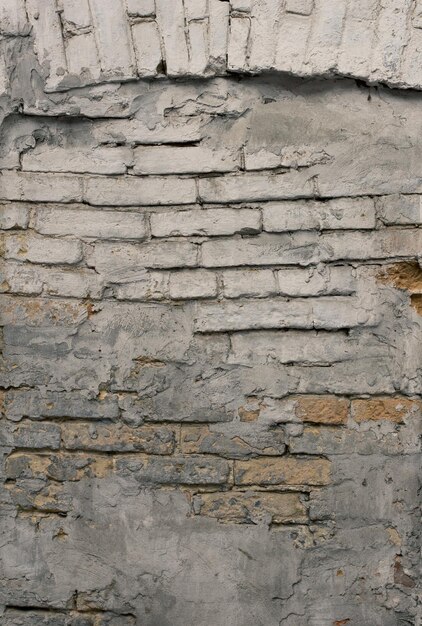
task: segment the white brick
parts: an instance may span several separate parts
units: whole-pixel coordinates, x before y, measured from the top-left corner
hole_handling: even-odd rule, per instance
[[[184,0],[184,4],[186,17],[188,21],[193,19],[198,20],[206,18],[208,13],[207,8],[207,0]]]
[[[307,16],[311,15],[314,5],[314,0],[286,0],[286,12]]]
[[[260,214],[258,210],[248,209],[202,209],[196,210],[179,211],[151,214],[151,234],[156,237],[179,236],[191,236],[195,235],[204,236],[227,235],[238,233],[251,234],[260,232]]]
[[[147,178],[136,178],[132,176],[121,178],[112,178],[91,176],[86,181],[84,200],[91,205],[102,206],[134,206],[192,204],[196,202],[196,188],[194,179],[166,178],[153,177]]]
[[[126,283],[135,282],[138,278],[145,279],[145,268],[164,268],[195,267],[197,263],[197,246],[193,243],[172,241],[173,242],[152,242],[139,245],[99,243],[94,245],[92,254],[88,257],[88,265],[93,267],[111,283]]]
[[[92,130],[94,138],[100,143],[109,143],[120,142],[151,145],[166,143],[170,144],[174,143],[181,144],[189,142],[198,141],[202,138],[201,127],[201,119],[198,117],[182,119],[177,122],[166,120],[164,125],[158,124],[152,128],[147,125],[144,121],[136,119],[126,120],[117,120],[97,121]]]
[[[111,239],[133,239],[144,240],[147,234],[146,230],[145,215],[134,212],[87,210],[48,208],[37,208],[30,226],[41,234],[54,235],[73,235],[81,237],[89,237]]]
[[[228,55],[227,59],[228,69],[234,71],[246,70],[246,58],[250,27],[250,18],[246,17],[233,17],[230,19],[228,49]]]
[[[0,0],[0,33],[10,35],[28,34],[28,25],[25,8],[24,0]]]
[[[275,57],[275,66],[278,71],[290,72],[301,75],[307,72],[304,66],[307,44],[311,33],[312,23],[311,18],[296,13],[291,12],[282,15],[277,36],[277,49]]]
[[[134,174],[160,174],[193,173],[227,172],[236,170],[239,166],[237,153],[227,150],[205,148],[201,146],[173,147],[171,146],[144,146],[134,149],[135,158]]]
[[[309,175],[302,172],[293,171],[280,174],[255,174],[249,173],[210,178],[199,178],[199,194],[202,200],[210,203],[256,201],[303,198],[313,198],[314,190]]]
[[[27,228],[29,220],[29,210],[27,207],[14,204],[4,204],[0,206],[0,229],[4,230],[13,229],[23,229]]]
[[[82,180],[80,177],[69,175],[21,172],[9,170],[0,172],[0,199],[17,200],[35,202],[82,202]]]
[[[417,195],[393,195],[378,199],[378,208],[379,216],[384,223],[388,225],[397,224],[422,224],[422,209],[421,196]]]
[[[414,257],[419,255],[422,248],[422,230],[394,229],[391,228],[373,232],[335,233],[327,233],[320,236],[320,261],[328,261],[337,259],[350,260],[381,259],[399,257]]]
[[[115,297],[119,300],[142,301],[161,300],[168,297],[169,272],[157,272],[144,270],[137,272],[136,281],[117,285],[114,288]]]
[[[264,297],[278,294],[274,272],[270,270],[252,270],[228,270],[223,272],[222,277],[224,293],[225,297],[229,298],[248,297]]]
[[[189,36],[190,48],[189,71],[190,74],[196,76],[201,76],[205,74],[208,62],[208,27],[207,23],[204,19],[203,21],[194,21],[189,23]]]
[[[318,235],[313,232],[308,233],[295,233],[291,235],[261,235],[254,238],[230,240],[217,240],[202,243],[202,266],[207,267],[229,267],[246,265],[250,266],[292,264],[306,265],[316,262],[319,254]]]
[[[362,199],[344,198],[326,202],[306,202],[300,201],[296,202],[274,203],[267,204],[263,208],[263,222],[264,230],[271,232],[278,232],[295,230],[350,229],[373,229],[375,225],[375,215],[374,200],[367,198]]]
[[[170,297],[174,299],[194,299],[215,297],[217,294],[217,281],[214,273],[201,270],[193,270],[191,271],[184,271],[170,274],[170,284],[169,282]]]
[[[253,4],[253,0],[230,0],[230,4],[232,12],[233,11],[245,12],[249,12],[252,10]]]
[[[347,10],[348,0],[326,0],[323,2],[319,1],[315,8],[311,33],[308,45],[307,56],[307,62],[309,65],[309,73],[325,73],[331,70],[335,67],[341,43],[343,27]]]
[[[213,70],[219,72],[226,69],[226,59],[228,40],[229,10],[229,3],[218,0],[209,0],[209,51],[210,65]]]
[[[282,7],[279,0],[254,0],[251,9],[251,29],[248,44],[248,66],[251,71],[263,71],[273,69],[276,49],[280,42],[280,38],[278,35],[279,21],[279,17]]]
[[[84,28],[90,26],[92,22],[91,17],[88,0],[58,0],[58,6],[63,13],[63,17],[65,21],[69,22],[79,28]]]
[[[97,44],[100,58],[101,66],[105,74],[110,74],[114,76],[122,76],[126,77],[134,75],[134,69],[135,65],[133,52],[131,48],[129,27],[125,11],[123,4],[123,0],[114,0],[104,5],[104,0],[90,0],[90,7],[94,25]]]
[[[408,24],[410,9],[413,4],[413,0],[391,0],[387,3],[380,4],[380,12],[377,21],[377,37],[373,48],[371,57],[372,69],[371,78],[380,80],[393,79],[398,79],[403,57],[403,51],[408,41]]]
[[[322,329],[331,330],[366,325],[374,325],[379,321],[375,314],[371,314],[365,309],[360,307],[359,301],[350,297],[329,297],[286,301],[281,299],[271,300],[248,300],[241,302],[228,302],[204,304],[198,304],[195,322],[196,332],[226,332],[243,330],[287,328],[298,329]]]
[[[160,36],[157,24],[152,22],[138,22],[132,26],[132,33],[137,64],[137,69],[140,76],[155,76],[159,70],[162,60]]]
[[[289,168],[309,167],[313,165],[329,163],[332,159],[324,150],[317,147],[293,145],[284,147],[278,151],[273,151],[263,148],[253,151],[250,149],[245,151],[245,170],[252,170],[273,169],[282,167]]]
[[[164,43],[167,73],[170,76],[174,76],[186,74],[188,70],[189,59],[185,34],[185,18],[184,13],[183,0],[171,0],[171,3],[166,0],[156,0],[156,9],[157,19]]]
[[[0,291],[5,292],[16,293],[28,295],[38,295],[42,293],[43,286],[43,282],[38,268],[25,263],[21,263],[9,261],[1,263],[0,280]]]
[[[284,269],[276,272],[279,287],[278,291],[281,295],[305,297],[323,295],[348,295],[356,292],[356,280],[352,273],[352,268],[348,267],[337,267],[326,267],[319,272],[317,268],[301,269]]]
[[[96,81],[100,78],[101,70],[98,58],[95,38],[92,33],[82,33],[75,36],[69,37],[65,40],[67,64],[69,73],[78,77],[81,81],[90,83]],[[74,171],[72,170],[62,170],[65,171]]]
[[[149,16],[155,14],[155,4],[154,0],[126,0],[127,11],[130,15],[143,16]]]
[[[5,258],[15,259],[22,261],[29,261],[34,263],[57,264],[74,264],[79,262],[82,258],[82,249],[81,242],[67,239],[42,237],[23,233],[16,235],[9,235],[5,236]]]
[[[24,154],[22,158],[22,169],[27,171],[52,172],[92,173],[103,174],[121,174],[126,172],[128,166],[132,165],[133,156],[131,148],[121,147],[102,147],[84,151],[78,148],[64,147],[56,147],[42,144],[33,150]]]

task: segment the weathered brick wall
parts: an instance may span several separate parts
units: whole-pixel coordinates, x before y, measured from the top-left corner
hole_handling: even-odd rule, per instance
[[[422,271],[419,264],[422,247],[422,95],[366,86],[349,79],[309,80],[279,74],[249,77],[232,76],[118,82],[124,59],[119,28],[131,28],[135,53],[147,40],[150,54],[157,27],[164,35],[167,65],[154,56],[153,67],[171,74],[223,73],[224,63],[211,71],[170,70],[186,46],[177,26],[177,3],[153,2],[131,0],[128,5],[129,22],[119,20],[121,5],[90,0],[90,13],[83,13],[83,2],[63,2],[58,14],[52,1],[27,1],[26,12],[3,0],[3,49],[7,78],[1,104],[0,182],[2,367],[1,563],[0,622],[6,626],[343,626],[419,625],[418,590],[420,523],[418,484],[422,399]],[[191,46],[204,28],[216,46],[224,44],[226,17],[231,12],[228,42],[242,41],[244,24],[265,28],[252,14],[272,2],[185,2]],[[94,81],[74,59],[87,63],[94,34],[102,63]],[[287,0],[287,13],[306,26],[313,2]],[[72,73],[101,84],[79,88],[65,82]],[[65,43],[68,73],[58,71]],[[256,55],[261,40],[247,33]],[[373,4],[384,14],[394,3]],[[118,30],[101,31],[101,19]],[[54,30],[59,17],[64,30]]]

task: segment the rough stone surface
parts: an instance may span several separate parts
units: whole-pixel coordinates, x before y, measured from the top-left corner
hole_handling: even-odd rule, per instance
[[[420,491],[422,416],[422,96],[422,4],[413,0],[0,0],[0,625],[13,626],[421,626]]]

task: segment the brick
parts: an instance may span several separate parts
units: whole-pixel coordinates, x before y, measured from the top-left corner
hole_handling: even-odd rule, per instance
[[[330,484],[330,462],[324,459],[298,459],[289,457],[289,458],[270,459],[264,458],[254,459],[247,461],[235,461],[234,474],[235,485],[303,485],[318,486]]]
[[[4,230],[15,229],[23,229],[27,228],[29,220],[29,209],[25,206],[14,204],[4,204],[0,206],[0,229]]]
[[[419,256],[422,243],[422,232],[390,228],[369,233],[362,232],[344,233],[340,232],[322,234],[320,238],[320,261],[327,261],[337,259],[349,260],[382,259],[394,257],[406,257]]]
[[[239,168],[239,159],[236,152],[226,149],[214,149],[201,146],[143,146],[135,149],[134,156],[134,166],[133,170],[135,174],[143,175],[196,173],[227,172],[233,171]]]
[[[86,82],[95,82],[100,79],[101,69],[98,58],[95,38],[92,32],[86,33],[82,32],[66,39],[66,50],[68,73],[77,77],[77,81]],[[102,153],[102,149],[94,148],[92,154],[88,152],[84,154],[81,150],[83,158],[79,159],[75,153],[67,170],[65,163],[59,166],[61,171],[70,171],[77,172],[82,171],[104,173],[111,172],[125,171],[125,167],[124,163],[113,162],[110,158],[112,154]],[[44,168],[48,171],[54,171],[54,163],[52,168]],[[39,169],[36,163],[34,169]]]
[[[315,165],[329,163],[333,159],[325,151],[314,147],[293,145],[274,151],[263,148],[253,150],[247,148],[244,155],[245,159],[245,170],[258,170],[282,168],[292,168],[297,169],[301,167],[309,167]],[[280,54],[280,48],[277,53]],[[285,56],[284,62],[287,60]]]
[[[8,456],[6,463],[6,475],[10,480],[25,479],[48,479],[60,482],[72,481],[78,481],[86,477],[103,477],[112,471],[113,467],[112,461],[109,457],[105,457],[80,453],[73,454],[61,453],[43,453],[37,454],[30,452],[15,452]]]
[[[138,246],[126,244],[113,244],[109,243],[95,244],[93,251],[88,260],[88,264],[94,267],[98,273],[105,276],[109,282],[114,283],[131,282],[136,281],[138,277],[145,279],[145,268],[172,268],[195,267],[197,263],[197,245],[187,242],[173,242],[154,242],[142,244]]]
[[[10,390],[5,393],[4,406],[5,417],[10,420],[16,422],[26,417],[34,420],[60,418],[75,419],[113,419],[118,417],[119,413],[116,396],[106,396],[100,400],[90,399],[79,392],[48,392],[42,393],[36,390]]]
[[[82,298],[100,298],[103,292],[103,281],[94,271],[81,268],[77,270],[63,269],[58,270],[53,267],[41,267],[23,263],[14,263],[9,261],[5,266],[2,276],[4,283],[2,290],[11,293],[19,293],[27,295],[38,295],[42,293],[56,296]]]
[[[314,194],[311,182],[302,172],[294,171],[278,174],[270,174],[264,173],[260,174],[250,173],[229,175],[215,178],[202,178],[198,181],[199,187],[199,195],[203,202],[212,203],[235,202],[252,202],[302,198],[312,198]]]
[[[209,0],[209,31],[208,35],[210,68],[218,72],[226,70],[226,58],[228,41],[229,23],[229,3],[218,0]]]
[[[157,19],[163,39],[165,51],[166,65],[168,76],[174,76],[188,74],[189,62],[187,44],[185,36],[185,21],[183,0],[173,0],[170,4],[165,0],[155,0]]]
[[[352,273],[352,268],[345,266],[329,266],[319,271],[315,268],[303,269],[285,269],[277,271],[276,274],[278,285],[277,293],[287,296],[306,297],[310,296],[333,295],[349,295],[355,293],[357,286],[357,282]]]
[[[208,63],[208,25],[206,19],[199,21],[191,21],[188,25],[190,51],[189,66],[189,73],[193,76],[204,76],[206,72]],[[223,167],[220,163],[218,166]]]
[[[162,300],[168,296],[169,272],[145,272],[136,276],[135,282],[114,286],[114,295],[119,300],[132,300],[137,301]]]
[[[278,235],[263,234],[257,237],[232,240],[223,239],[204,242],[201,247],[202,253],[202,260],[201,264],[205,267],[223,267],[250,266],[290,264],[306,265],[317,262],[318,258],[321,254],[316,233],[295,233]]]
[[[51,146],[45,144],[41,144],[34,149],[22,155],[22,167],[23,171],[42,172],[61,172],[107,174],[123,174],[127,172],[127,167],[132,165],[133,157],[131,149],[126,147],[99,147],[84,151],[79,148]]]
[[[28,34],[29,26],[27,21],[24,0],[1,0],[0,5],[0,33],[8,35],[21,35]]]
[[[241,71],[246,69],[247,62],[246,61],[250,27],[250,17],[230,17],[229,37],[228,41],[227,62],[227,69],[233,71]]]
[[[238,233],[243,234],[257,234],[261,229],[259,211],[248,209],[222,209],[176,211],[163,213],[156,213],[151,215],[151,232],[153,237],[184,236],[208,236],[229,235]]]
[[[154,76],[161,70],[162,59],[160,35],[157,24],[152,20],[147,22],[138,22],[132,26],[132,35],[136,58],[138,75],[143,76]]]
[[[194,180],[176,178],[135,178],[131,176],[116,179],[91,176],[86,181],[86,189],[84,197],[86,203],[96,206],[134,206],[191,204],[196,202],[196,189]]]
[[[194,270],[190,271],[184,271],[170,274],[169,291],[171,299],[185,299],[208,298],[214,298],[217,294],[217,281],[216,276],[213,272],[209,272],[202,270]]]
[[[223,272],[222,276],[224,295],[227,298],[252,297],[263,297],[275,295],[279,293],[274,272],[270,270],[261,270],[251,269],[249,270],[228,270]]]
[[[379,273],[377,277],[380,282],[393,285],[397,288],[408,291],[412,294],[418,294],[422,293],[422,269],[417,261],[404,261],[395,264],[384,266]]]
[[[38,295],[42,293],[43,289],[43,281],[39,271],[36,267],[23,263],[15,263],[11,261],[7,263],[3,263],[0,272],[0,292],[19,293],[29,295]]]
[[[184,0],[184,5],[186,17],[187,21],[194,20],[201,20],[207,17],[208,12],[207,9],[207,0]]]
[[[58,449],[60,446],[60,428],[57,424],[51,423],[39,423],[27,421],[23,421],[18,424],[14,424],[10,422],[2,424],[0,435],[0,444],[12,448],[29,448],[33,449],[40,448]]]
[[[69,22],[77,28],[86,28],[92,24],[88,0],[59,0],[59,7],[63,14],[62,17],[67,22]]]
[[[120,476],[132,476],[143,485],[169,484],[184,485],[218,485],[227,483],[230,475],[230,465],[226,460],[197,456],[192,456],[180,456],[164,458],[156,457],[148,457],[144,458],[125,456],[116,460],[116,473]]]
[[[65,493],[64,487],[62,483],[54,482],[41,479],[32,480],[23,479],[19,479],[14,482],[9,483],[8,490],[15,505],[22,510],[37,511],[49,514],[53,513],[66,514],[72,507],[72,499],[69,494]],[[34,625],[30,622],[31,626]]]
[[[62,435],[63,447],[69,450],[79,450],[113,452],[142,452],[150,454],[170,454],[174,451],[175,443],[175,430],[164,426],[159,427],[145,426],[137,428],[132,428],[123,424],[104,424],[100,423],[90,424],[72,422],[62,426]]]
[[[8,171],[2,170],[0,177],[0,198],[8,200],[38,202],[82,202],[82,178],[72,175],[24,172],[16,171]]]
[[[404,225],[409,224],[422,224],[422,211],[421,196],[417,195],[405,195],[397,194],[380,198],[378,200],[377,206],[380,219],[387,225],[402,224]]]
[[[158,145],[163,143],[168,144],[176,143],[181,144],[199,141],[202,139],[201,125],[201,119],[198,117],[188,118],[178,117],[176,121],[166,119],[152,128],[142,120],[136,119],[114,119],[96,121],[92,129],[93,136],[98,142],[103,144],[121,142],[133,144]],[[219,4],[220,0],[216,0]]]
[[[280,431],[269,432],[246,423],[241,426],[229,423],[212,427],[206,426],[183,425],[181,436],[181,451],[185,454],[215,454],[228,459],[239,459],[257,456],[261,454],[278,456],[285,452],[284,439],[284,434]]]
[[[141,16],[143,17],[153,15],[155,14],[155,4],[154,0],[126,0],[127,11],[131,15]]]
[[[306,509],[301,501],[299,494],[291,493],[240,492],[232,491],[224,493],[213,493],[197,495],[193,500],[193,506],[196,514],[214,518],[224,523],[239,523],[254,524],[265,522],[274,524],[297,523],[305,523],[307,519]]]
[[[6,259],[13,259],[21,261],[28,261],[34,263],[57,264],[74,264],[79,262],[82,258],[82,247],[80,241],[62,238],[58,239],[27,234],[8,235],[4,241],[5,250],[4,254]]]
[[[373,199],[365,199],[343,198],[324,203],[314,202],[268,203],[263,208],[263,227],[266,232],[277,232],[297,230],[352,229],[375,229],[375,211]]]
[[[95,31],[98,50],[101,61],[101,65],[103,72],[107,75],[126,77],[134,75],[134,64],[133,52],[131,48],[129,28],[126,15],[123,6],[123,2],[111,2],[107,3],[107,9],[105,12],[103,0],[90,0],[90,8]]]
[[[366,325],[376,325],[379,320],[379,314],[375,312],[369,312],[360,307],[359,303],[351,298],[344,297],[328,297],[320,300],[308,298],[307,300],[285,301],[276,299],[258,300],[248,300],[241,302],[204,303],[198,304],[196,310],[195,327],[197,332],[223,332],[244,330],[285,328],[300,329],[338,329]]]
[[[326,2],[317,4],[314,14],[311,35],[308,42],[306,60],[308,64],[308,73],[325,74],[334,68],[337,60],[342,39],[343,26],[346,15],[348,5],[347,0],[327,0]]]
[[[322,424],[341,425],[347,422],[349,410],[349,402],[347,399],[334,396],[317,396],[312,395],[308,396],[299,396],[294,399],[295,403],[295,414],[301,421]]]
[[[352,400],[352,416],[355,421],[359,423],[369,421],[387,421],[399,424],[403,423],[408,419],[416,416],[420,417],[422,406],[421,400],[414,400],[403,397],[374,397],[369,399],[358,399]]]
[[[377,18],[377,35],[371,58],[372,71],[370,77],[376,80],[398,79],[403,59],[403,50],[408,40],[408,18],[410,9],[412,4],[411,0],[392,0],[391,2],[381,5],[379,15]]]
[[[281,39],[278,31],[281,8],[278,0],[267,0],[261,1],[251,3],[251,27],[248,44],[248,66],[251,72],[260,72],[271,69],[274,64],[274,60],[276,51],[281,44]]]
[[[142,240],[146,238],[146,228],[145,215],[137,212],[86,210],[77,211],[76,206],[74,209],[44,208],[37,208],[30,225],[39,233],[46,235],[72,235],[80,237],[90,237],[102,239],[133,239]]]
[[[286,5],[286,11],[291,13],[308,16],[311,14],[314,7],[314,0],[287,0]]]

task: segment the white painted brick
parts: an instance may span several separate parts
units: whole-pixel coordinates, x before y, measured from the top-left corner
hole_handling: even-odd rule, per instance
[[[120,178],[112,178],[91,176],[86,180],[85,187],[84,201],[92,205],[101,206],[133,206],[192,204],[196,202],[196,188],[194,179],[168,178],[161,177],[138,178],[131,176]]]
[[[270,270],[225,270],[222,275],[223,288],[225,297],[229,298],[248,297],[264,297],[274,295],[278,293],[274,272]]]
[[[341,43],[343,26],[347,10],[348,0],[325,0],[324,2],[318,1],[315,8],[311,33],[308,45],[307,54],[308,72],[325,73],[335,67]]]
[[[5,248],[5,258],[7,258],[36,263],[55,264],[74,264],[79,262],[82,258],[82,249],[81,242],[77,241],[60,238],[55,238],[41,237],[24,233],[16,235],[7,235],[4,240]]]
[[[217,294],[217,281],[214,273],[201,270],[193,270],[191,271],[184,271],[170,274],[170,284],[169,282],[170,297],[174,299],[194,299],[215,297]]]
[[[193,267],[197,266],[197,245],[185,241],[160,242],[156,241],[139,245],[102,243],[94,244],[92,253],[88,256],[87,264],[105,277],[111,283],[130,283],[145,278],[145,269],[149,268],[158,269]]]
[[[13,229],[23,229],[27,228],[29,221],[29,209],[25,206],[14,204],[4,204],[0,206],[0,229],[4,230]]]
[[[0,199],[28,201],[33,202],[82,202],[82,179],[76,176],[68,175],[22,172],[9,170],[0,172]]]
[[[38,208],[31,223],[31,227],[41,234],[48,235],[73,235],[81,237],[89,237],[109,239],[134,239],[143,240],[146,236],[146,229],[145,216],[139,213],[110,211],[65,209],[53,208]]]
[[[188,27],[190,48],[189,71],[190,75],[199,76],[204,75],[208,64],[208,23],[204,20],[190,22]]]
[[[90,26],[92,22],[91,17],[88,0],[58,0],[58,6],[63,13],[63,17],[65,21],[69,22],[79,28],[84,28]]]
[[[329,297],[325,298],[309,298],[305,300],[247,300],[240,302],[228,302],[204,304],[197,304],[195,326],[197,332],[225,332],[254,329],[318,329],[333,330],[364,325],[374,325],[380,320],[375,313],[371,313],[361,307],[359,301],[350,297]]]
[[[148,126],[144,121],[136,119],[126,120],[116,120],[98,121],[93,128],[93,136],[100,143],[107,143],[122,142],[136,144],[154,145],[159,144],[185,143],[189,142],[198,141],[202,138],[201,127],[201,119],[197,117],[186,119],[181,118],[180,121],[165,120],[165,124],[158,124],[153,127]]]
[[[340,232],[323,234],[320,238],[320,261],[327,261],[339,259],[350,260],[381,259],[399,257],[414,257],[419,255],[422,248],[422,230],[407,230],[390,228],[378,231],[345,233]]]
[[[193,19],[200,20],[206,18],[208,14],[207,5],[207,0],[184,0],[184,5],[186,17],[188,21]]]
[[[69,73],[89,82],[96,81],[100,78],[101,73],[94,34],[90,33],[82,33],[75,36],[67,38],[65,42],[67,63]]]
[[[296,12],[287,12],[281,18],[277,38],[277,49],[275,57],[275,66],[278,71],[291,72],[300,75],[307,72],[304,66],[307,44],[310,36],[312,25],[312,19]]]
[[[253,0],[230,0],[230,4],[232,12],[233,11],[246,12],[250,12],[252,9],[253,4]]]
[[[291,13],[308,16],[311,14],[314,7],[314,0],[286,0],[286,11]]]
[[[268,201],[281,199],[312,198],[315,194],[309,175],[299,171],[292,171],[280,174],[255,174],[249,173],[210,178],[202,178],[198,180],[200,197],[205,202],[214,203],[229,202]]]
[[[138,22],[132,26],[132,33],[137,64],[137,68],[139,76],[152,76],[156,75],[161,64],[162,58],[160,36],[157,24],[151,20],[147,22]]]
[[[155,4],[154,0],[126,0],[127,11],[130,15],[143,16],[147,16],[155,14]]]
[[[123,0],[114,0],[107,3],[105,11],[104,0],[90,0],[90,7],[94,25],[97,44],[102,69],[105,74],[110,74],[114,76],[133,76],[135,66],[134,55],[131,47],[129,27],[125,10],[123,4]]]
[[[421,196],[417,195],[393,195],[378,199],[378,211],[380,219],[387,225],[400,224],[422,224],[422,209]]]
[[[66,270],[40,266],[8,261],[3,270],[3,275],[0,281],[5,280],[9,288],[4,290],[10,293],[19,293],[27,295],[38,295],[42,293],[55,296],[85,298],[89,297],[100,298],[103,291],[102,279],[94,271],[81,268],[77,270]]]
[[[188,236],[195,235],[204,236],[227,235],[238,233],[251,234],[260,232],[260,214],[258,210],[248,209],[210,209],[179,211],[151,214],[151,234],[156,237],[179,236]]]
[[[259,329],[284,328],[312,328],[312,307],[309,301],[302,301],[288,302],[281,300],[268,300],[248,300],[240,302],[226,302],[207,304],[198,304],[196,309],[195,328],[197,332],[222,332]]]
[[[159,272],[142,270],[138,273],[134,282],[116,285],[114,288],[115,297],[119,300],[144,301],[157,300],[161,300],[168,297],[169,272]]]
[[[264,230],[271,232],[278,232],[295,230],[350,229],[371,229],[375,227],[375,215],[374,200],[367,198],[362,199],[346,198],[325,202],[303,202],[305,201],[266,204],[263,208],[263,222]]]
[[[185,18],[184,13],[183,0],[173,0],[169,3],[168,0],[156,0],[156,9],[157,19],[164,43],[167,73],[170,77],[188,73],[189,63],[187,45],[185,34]]]
[[[230,240],[217,240],[202,243],[202,266],[207,267],[229,267],[245,265],[249,266],[290,264],[307,265],[318,261],[318,237],[315,232],[308,233],[296,233],[292,235],[263,235],[253,238]]]
[[[35,44],[35,49],[40,65],[48,68],[49,74],[46,84],[46,90],[54,90],[66,72],[66,61],[61,27],[61,23],[55,0],[26,0],[26,7],[33,30]]]
[[[65,147],[55,147],[42,144],[34,149],[24,154],[22,158],[22,169],[27,171],[52,172],[91,173],[104,174],[121,174],[126,172],[128,166],[131,166],[133,158],[131,149],[126,147],[105,147],[95,148],[85,151],[77,148]]]
[[[403,50],[408,41],[408,23],[410,10],[413,4],[413,0],[391,0],[387,3],[381,3],[379,15],[377,22],[377,37],[371,54],[372,71],[371,78],[381,80],[385,80],[389,78],[398,78],[403,56]]]
[[[26,16],[25,5],[24,0],[0,0],[0,33],[10,35],[28,34],[28,24]]]
[[[332,159],[322,148],[305,145],[301,146],[297,145],[292,145],[273,151],[263,148],[253,151],[250,149],[245,150],[245,170],[251,170],[272,169],[281,167],[286,168],[290,168],[309,167],[313,165],[329,163]]]
[[[284,269],[276,272],[279,287],[278,291],[281,295],[305,297],[323,295],[348,295],[356,292],[356,280],[352,273],[352,268],[346,266],[342,267],[333,266],[335,267],[326,267],[319,271],[317,268],[301,269]]]
[[[282,4],[277,0],[253,0],[251,11],[251,27],[248,44],[248,65],[251,71],[262,71],[268,70],[274,67],[274,62],[276,49],[280,42],[280,38],[278,35],[279,22],[282,9]]]
[[[229,27],[228,53],[227,60],[227,66],[229,70],[235,71],[246,70],[246,58],[250,27],[250,18],[246,17],[231,17]]]
[[[135,159],[134,174],[161,174],[227,172],[236,170],[239,167],[238,156],[235,152],[223,149],[212,149],[199,146],[174,147],[172,146],[143,146],[134,149]]]
[[[209,0],[209,55],[211,68],[216,71],[221,71],[226,69],[226,59],[228,40],[229,14],[229,3],[218,0]]]

